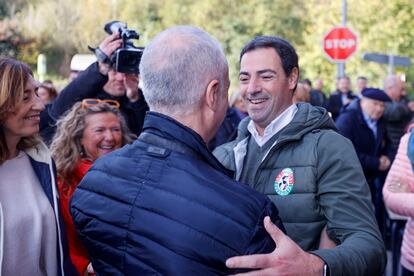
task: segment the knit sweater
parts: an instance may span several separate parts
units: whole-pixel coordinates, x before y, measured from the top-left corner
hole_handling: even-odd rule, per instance
[[[407,216],[408,218],[405,229],[401,249],[401,265],[411,271],[414,271],[414,224],[413,220],[414,216],[414,176],[412,166],[407,154],[408,141],[411,134],[407,133],[401,139],[396,156],[386,179],[383,190],[384,201],[387,207],[392,211],[400,215]],[[396,183],[407,183],[411,189],[411,193],[396,192],[392,192],[387,188],[391,185]]]
[[[91,166],[92,162],[85,160],[80,160],[79,163],[74,171],[74,179],[72,180],[75,185],[69,187],[67,183],[60,178],[58,180],[58,187],[60,196],[59,201],[66,229],[69,247],[69,252],[71,260],[76,269],[80,275],[84,275],[85,270],[90,262],[89,258],[88,253],[81,240],[78,233],[75,228],[73,224],[72,218],[69,211],[69,203],[76,188]]]

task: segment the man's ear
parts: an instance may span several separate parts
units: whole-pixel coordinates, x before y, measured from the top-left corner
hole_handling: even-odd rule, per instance
[[[212,110],[214,111],[217,109],[217,105],[220,100],[220,85],[219,81],[214,79],[215,80],[210,81],[210,82],[207,87],[206,92],[206,98],[205,96],[207,106]]]
[[[289,89],[292,90],[295,88],[298,82],[299,71],[297,67],[294,67],[291,72],[288,78],[289,85]]]

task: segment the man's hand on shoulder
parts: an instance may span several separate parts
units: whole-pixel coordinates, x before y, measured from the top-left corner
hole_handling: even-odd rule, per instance
[[[292,240],[286,235],[275,225],[271,221],[269,217],[265,217],[264,222],[265,229],[276,243],[276,248],[272,253],[241,256],[229,258],[226,262],[227,267],[232,268],[241,268],[260,269],[246,273],[238,274],[237,275],[253,276],[266,275],[315,275],[319,276],[323,274],[324,261],[317,256],[304,251]]]

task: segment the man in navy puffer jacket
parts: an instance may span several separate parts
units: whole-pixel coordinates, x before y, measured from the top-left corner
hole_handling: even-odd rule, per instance
[[[140,66],[144,95],[150,107],[145,119],[143,131],[137,141],[97,160],[89,171],[72,197],[71,210],[74,222],[90,255],[95,272],[99,275],[220,275],[238,272],[225,267],[225,260],[232,256],[259,253],[268,253],[275,249],[275,244],[263,227],[263,218],[268,215],[279,228],[284,229],[275,206],[267,198],[245,185],[232,180],[230,172],[223,167],[207,148],[206,143],[213,138],[225,115],[228,104],[227,95],[229,84],[227,61],[218,42],[207,33],[195,27],[183,26],[169,29],[157,35],[144,52]]]

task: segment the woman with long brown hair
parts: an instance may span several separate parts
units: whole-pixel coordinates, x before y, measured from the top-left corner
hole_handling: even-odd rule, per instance
[[[56,179],[51,157],[47,147],[36,137],[39,130],[40,112],[45,108],[37,94],[38,86],[29,67],[25,64],[12,58],[0,57],[0,180],[0,272],[4,275],[68,275],[74,272],[67,254],[66,238],[60,216],[57,198]]]

